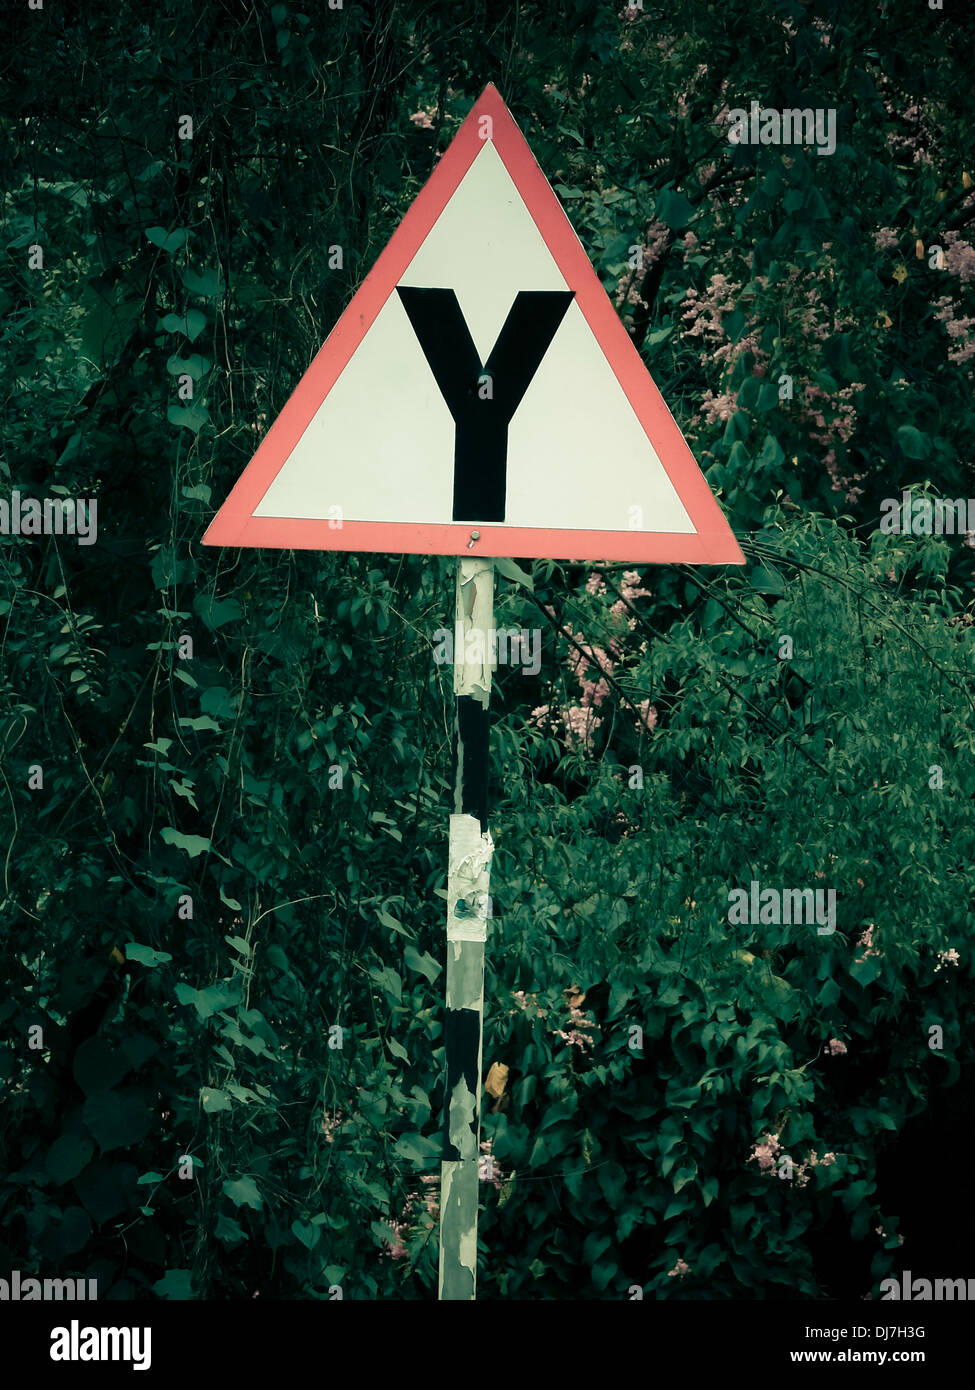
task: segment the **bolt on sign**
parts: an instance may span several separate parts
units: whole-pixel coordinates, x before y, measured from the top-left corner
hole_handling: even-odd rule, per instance
[[[449,820],[445,1042],[447,1110],[441,1180],[440,1298],[473,1299],[476,1287],[479,1129],[481,1107],[484,955],[492,842],[487,823],[488,742],[492,660],[482,636],[493,629],[494,556],[656,563],[744,564],[744,557],[686,442],[610,302],[549,182],[494,85],[487,86],[294,391],[203,537],[206,545],[456,555],[455,619],[465,639],[455,644],[453,805]]]

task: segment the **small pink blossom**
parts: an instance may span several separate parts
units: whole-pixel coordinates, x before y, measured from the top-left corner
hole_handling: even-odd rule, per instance
[[[958,276],[963,283],[970,283],[975,280],[975,247],[960,238],[959,231],[950,231],[944,234],[945,246],[945,266],[948,271]]]
[[[762,1171],[768,1171],[775,1168],[776,1158],[781,1149],[777,1134],[767,1133],[762,1140],[756,1142],[750,1155],[748,1161],[757,1161]]]
[[[637,725],[638,732],[645,727],[650,732],[656,727],[658,720],[658,712],[655,705],[652,705],[649,698],[641,702],[637,707],[641,717]]]
[[[863,959],[873,956],[879,956],[881,953],[873,946],[873,933],[875,929],[875,923],[870,923],[858,940],[857,947],[865,947]]]

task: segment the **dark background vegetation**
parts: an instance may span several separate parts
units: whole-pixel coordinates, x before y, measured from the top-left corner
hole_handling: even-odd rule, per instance
[[[504,1095],[484,1100],[496,1180],[482,1183],[480,1298],[707,1298],[862,1298],[891,1272],[967,1278],[975,1231],[956,1184],[972,1138],[971,946],[973,550],[959,537],[880,535],[879,503],[903,489],[969,497],[973,484],[971,18],[952,5],[646,3],[630,15],[613,3],[254,5],[173,0],[161,5],[7,7],[0,25],[2,491],[98,498],[98,541],[0,539],[0,1270],[97,1277],[101,1297],[357,1298],[435,1297],[435,1200],[443,1067],[441,1020],[450,691],[429,645],[452,605],[452,562],[415,557],[204,550],[201,534],[487,81],[498,84],[744,544],[744,569],[643,568],[605,570],[537,562],[533,587],[500,581],[499,620],[545,631],[542,674],[497,673],[493,797],[496,840],[483,1059],[510,1067]],[[730,145],[720,113],[750,103],[837,109],[837,151]],[[750,883],[837,889],[838,930],[728,923],[728,889]],[[762,1168],[754,1151],[771,1133],[795,1165],[791,1179]]]

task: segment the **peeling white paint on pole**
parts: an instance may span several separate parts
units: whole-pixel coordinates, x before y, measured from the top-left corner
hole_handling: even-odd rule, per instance
[[[486,708],[490,699],[492,667],[488,635],[493,630],[494,564],[491,559],[461,557],[458,562],[455,616],[455,632],[463,631],[464,640],[455,656],[454,669],[454,696],[472,696]],[[469,650],[478,645],[484,658],[468,661]],[[481,634],[481,643],[472,643],[469,639],[472,632]]]
[[[492,667],[488,634],[493,628],[494,565],[490,559],[461,557],[457,561],[455,630],[458,636],[454,653],[454,770],[453,809],[449,822],[446,943],[445,1047],[447,1078],[446,1095],[445,1154],[441,1169],[439,1296],[443,1300],[474,1300],[476,1293],[479,1133],[482,1065],[484,956],[490,910],[489,886],[493,844],[486,825],[489,719]]]

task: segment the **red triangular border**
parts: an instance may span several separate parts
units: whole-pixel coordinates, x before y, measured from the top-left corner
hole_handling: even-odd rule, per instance
[[[203,544],[220,546],[563,558],[583,560],[627,560],[637,563],[745,563],[742,552],[688,446],[609,299],[554,192],[495,86],[488,84],[374,265],[298,384],[204,536]],[[697,531],[691,535],[637,531],[584,531],[478,525],[479,538],[472,546],[470,523],[430,524],[344,521],[340,527],[324,519],[255,517],[254,511],[371,326],[482,147],[478,124],[484,115],[492,118],[492,141],[617,378]]]

